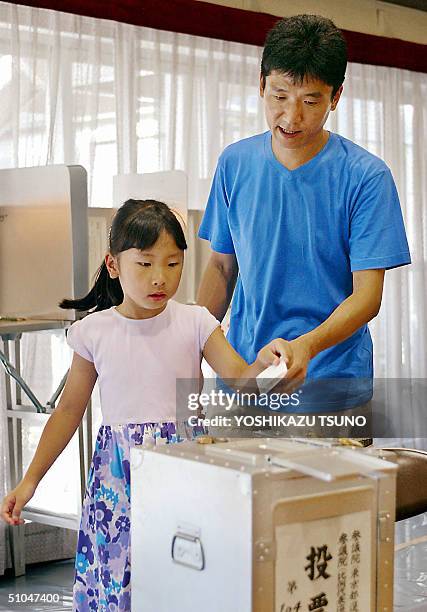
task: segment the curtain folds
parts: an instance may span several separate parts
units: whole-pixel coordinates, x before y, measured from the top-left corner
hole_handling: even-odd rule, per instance
[[[218,155],[227,144],[267,129],[258,90],[261,47],[197,37],[0,2],[0,167],[34,166],[57,163],[81,164],[88,170],[90,206],[112,207],[112,176],[119,173],[183,170],[188,174],[190,223],[194,227],[206,200]],[[413,259],[412,266],[387,272],[382,312],[371,325],[375,347],[375,369],[377,377],[426,377],[427,312],[427,185],[426,177],[427,105],[427,74],[367,65],[350,64],[341,101],[329,120],[329,127],[383,158],[391,168],[398,187]],[[192,292],[196,289],[201,271],[199,263],[206,254],[206,247],[193,239]],[[33,337],[31,352],[35,363],[46,354],[46,345]],[[5,465],[3,460],[0,465],[0,493],[4,492]],[[6,445],[5,429],[1,427],[0,454],[3,458]],[[0,575],[2,568],[2,529],[0,525]]]

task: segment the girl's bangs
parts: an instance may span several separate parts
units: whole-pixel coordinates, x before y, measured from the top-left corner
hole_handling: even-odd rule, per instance
[[[166,204],[160,202],[148,200],[144,201],[128,200],[118,211],[113,221],[110,239],[110,247],[114,255],[132,248],[144,251],[151,248],[157,241],[163,231],[167,232],[174,240],[179,250],[185,250],[187,246],[183,230],[177,217]]]
[[[144,251],[152,247],[157,241],[163,229],[162,225],[157,220],[151,219],[147,222],[142,217],[136,217],[128,225],[124,238],[124,242],[120,251],[124,251],[129,249],[134,248]]]

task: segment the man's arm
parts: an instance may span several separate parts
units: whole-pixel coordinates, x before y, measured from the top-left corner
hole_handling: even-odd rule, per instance
[[[343,341],[352,335],[355,331],[375,317],[378,313],[381,305],[384,277],[384,269],[357,271],[353,273],[353,293],[341,303],[322,324],[305,334],[288,343],[288,370],[286,378],[304,380],[305,378],[309,361],[320,352]]]
[[[236,258],[234,254],[225,254],[212,251],[211,256],[201,282],[197,298],[197,304],[204,306],[221,322],[224,317],[231,301],[238,273],[238,266]]]

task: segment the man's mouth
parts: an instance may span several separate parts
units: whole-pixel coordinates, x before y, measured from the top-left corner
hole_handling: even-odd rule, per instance
[[[278,126],[282,134],[287,137],[293,137],[302,132],[300,131],[302,130],[291,130],[284,128],[280,125]]]

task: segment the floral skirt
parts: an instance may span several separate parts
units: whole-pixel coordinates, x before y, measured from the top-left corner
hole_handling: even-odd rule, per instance
[[[76,556],[73,592],[73,611],[78,612],[98,611],[102,612],[131,611],[131,601],[130,506],[130,448],[141,445],[166,444],[183,441],[183,437],[177,434],[174,423],[143,423],[112,426],[102,425],[99,430],[88,478],[83,504]],[[198,433],[192,430],[186,437],[190,439]]]

